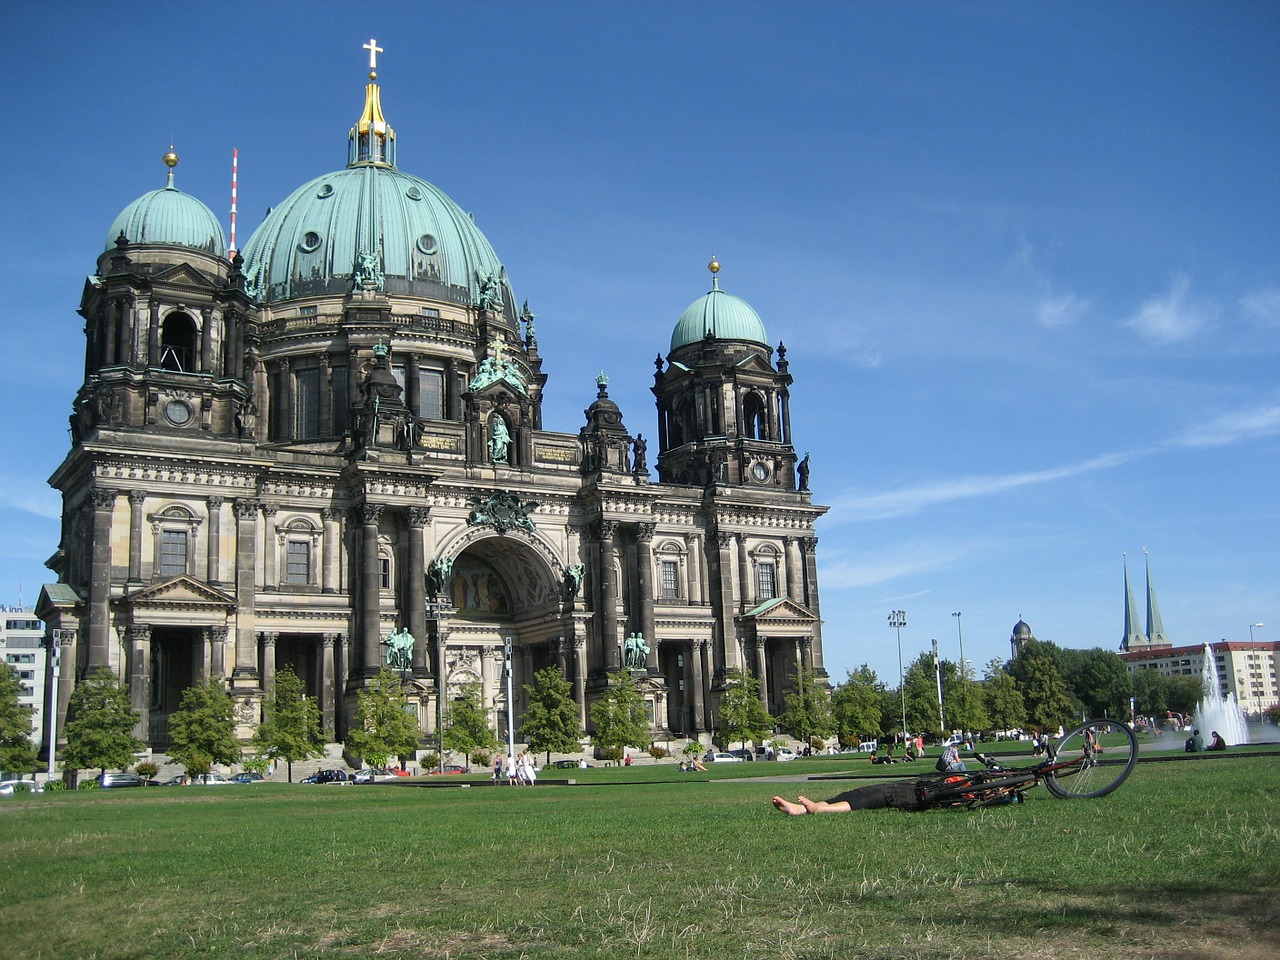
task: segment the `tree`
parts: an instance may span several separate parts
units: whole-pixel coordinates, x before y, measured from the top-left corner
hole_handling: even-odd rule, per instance
[[[1107,717],[1130,720],[1132,682],[1125,664],[1115,652],[1098,648],[1084,650],[1064,649],[1066,665],[1063,678],[1089,717]]]
[[[170,715],[169,726],[170,740],[169,755],[183,765],[188,774],[195,775],[209,772],[212,763],[233,764],[240,758],[241,746],[236,736],[236,722],[234,716],[234,703],[221,681],[211,678],[186,689],[178,710]]]
[[[932,652],[922,652],[916,660],[907,667],[904,682],[907,731],[941,731],[941,719],[938,701],[938,693]]]
[[[38,766],[38,759],[34,743],[31,739],[32,727],[32,707],[19,703],[22,692],[20,680],[14,670],[6,664],[0,664],[0,770],[18,773],[33,772]]]
[[[606,751],[621,751],[627,746],[642,748],[649,744],[649,736],[647,719],[643,697],[630,673],[626,671],[620,671],[609,675],[609,683],[606,691],[591,707],[589,716],[593,729],[591,733],[593,745]]]
[[[815,669],[800,666],[792,676],[792,685],[785,698],[784,712],[778,720],[795,738],[809,745],[814,739],[827,739],[834,729],[829,693],[824,682]]]
[[[420,729],[416,718],[407,712],[410,705],[403,691],[401,677],[385,666],[358,695],[358,705],[345,741],[348,750],[358,756],[371,766],[384,766],[390,757],[410,755],[416,752],[420,738]]]
[[[287,763],[288,779],[292,783],[292,763],[322,755],[319,705],[316,700],[305,696],[303,682],[287,664],[277,671],[273,694],[266,706],[265,718],[254,734],[254,742],[262,753],[274,759],[282,759]]]
[[[856,670],[848,672],[846,681],[833,692],[830,699],[833,720],[837,734],[842,744],[847,746],[882,737],[884,729],[882,720],[885,686],[866,663]]]
[[[527,707],[521,719],[521,733],[534,752],[546,751],[549,764],[551,752],[576,752],[580,750],[579,736],[580,732],[578,708],[572,694],[572,684],[566,680],[558,667],[551,666],[537,672],[532,685],[525,685]]]
[[[774,722],[759,697],[759,680],[738,668],[726,673],[725,688],[720,701],[720,733],[727,747],[734,740],[740,740],[745,750],[747,740],[762,741],[773,732]]]
[[[76,686],[69,703],[67,721],[64,729],[67,744],[62,754],[63,763],[68,769],[97,768],[103,773],[109,768],[125,769],[133,762],[135,753],[142,749],[142,743],[132,734],[140,718],[130,705],[128,691],[108,667],[98,667]]]
[[[962,674],[954,662],[943,660],[941,667],[946,722],[950,728],[969,731],[984,730],[990,726],[990,717],[982,699],[981,692],[977,684]]]
[[[1004,670],[999,661],[993,661],[988,667],[987,678],[982,688],[983,701],[992,726],[997,730],[1012,730],[1024,728],[1027,724],[1027,712],[1024,698],[1016,680]]]
[[[1029,718],[1032,725],[1043,731],[1069,725],[1074,716],[1075,707],[1065,683],[1052,659],[1047,657],[1032,658],[1024,667],[1024,680],[1020,683],[1027,706]]]
[[[442,745],[445,749],[458,751],[465,755],[469,767],[471,755],[480,750],[494,750],[498,748],[499,742],[492,728],[488,713],[484,707],[481,686],[478,682],[463,684],[459,696],[449,706],[449,710],[442,736]]]

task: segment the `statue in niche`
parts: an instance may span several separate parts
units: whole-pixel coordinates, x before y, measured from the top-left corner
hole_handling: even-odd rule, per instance
[[[645,668],[650,649],[643,635],[639,633],[633,633],[626,638],[624,645],[624,662],[626,667],[631,670],[640,670]]]
[[[452,576],[453,564],[453,558],[441,557],[431,561],[428,568],[427,577],[428,592],[432,597],[441,595],[445,590]]]
[[[799,477],[798,489],[801,491],[809,491],[810,457],[807,451],[805,455],[800,461],[797,466],[797,470]]]
[[[363,250],[358,254],[356,267],[353,277],[353,287],[358,290],[379,291],[383,290],[385,281],[378,255]]]
[[[575,599],[580,593],[585,572],[585,563],[579,563],[566,566],[564,574],[565,589],[569,600]]]
[[[496,464],[507,464],[509,460],[509,447],[511,439],[506,423],[505,418],[500,415],[495,415],[492,422],[489,440],[490,461]]]

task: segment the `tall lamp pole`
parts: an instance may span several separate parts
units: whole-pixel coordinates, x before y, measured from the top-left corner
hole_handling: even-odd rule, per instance
[[[897,636],[898,655],[900,674],[900,685],[901,712],[902,721],[901,732],[904,738],[907,734],[905,712],[905,684],[902,655],[901,638],[901,629],[907,625],[906,615],[904,610],[893,610],[889,616],[888,621],[891,628],[895,629]]]
[[[961,624],[962,611],[952,612],[952,616],[956,618],[958,637],[959,641],[960,663],[960,675],[962,680],[966,679],[965,670],[965,661],[963,647],[963,638]]]
[[[1250,635],[1250,640],[1252,643],[1254,639],[1253,632],[1254,628],[1260,628],[1264,626],[1264,623],[1255,623],[1249,625]]]
[[[940,716],[940,732],[945,735],[946,731],[945,716],[943,704],[943,695],[940,668],[940,659],[938,645],[936,638],[932,640],[933,656],[935,663],[935,676]]]

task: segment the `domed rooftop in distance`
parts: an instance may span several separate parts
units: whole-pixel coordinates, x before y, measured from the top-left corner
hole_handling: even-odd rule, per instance
[[[221,257],[227,256],[227,244],[219,221],[205,204],[175,188],[173,169],[178,163],[178,156],[171,150],[165,154],[164,163],[169,168],[166,186],[143,195],[128,205],[115,219],[109,229],[105,249],[112,250],[121,234],[132,244],[162,244],[190,247]]]
[[[243,249],[250,290],[265,304],[305,296],[344,294],[375,275],[375,288],[390,294],[410,295],[471,305],[486,291],[502,300],[497,309],[511,321],[515,316],[514,299],[502,265],[488,240],[465,212],[436,186],[395,168],[395,133],[382,116],[378,84],[367,84],[364,112],[350,132],[348,167],[306,182],[270,211]]]
[[[719,289],[717,275],[721,265],[714,258],[708,266],[713,276],[713,289],[695,301],[682,313],[673,331],[670,344],[671,351],[702,340],[709,334],[718,339],[741,340],[756,343],[767,348],[769,344],[763,323],[754,309],[743,300]]]

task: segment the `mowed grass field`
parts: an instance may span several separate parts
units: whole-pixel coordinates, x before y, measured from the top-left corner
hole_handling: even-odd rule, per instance
[[[1280,755],[1142,763],[1117,794],[1095,801],[1058,801],[1040,787],[1021,805],[977,811],[868,812],[818,817],[783,817],[768,804],[773,793],[825,798],[852,784],[748,781],[741,776],[868,768],[854,760],[732,766],[735,777],[710,782],[682,776],[669,767],[564,772],[589,784],[529,788],[380,786],[332,787],[270,785],[92,791],[0,800],[0,958],[310,957],[467,958],[992,958],[1274,958],[1280,951]]]

